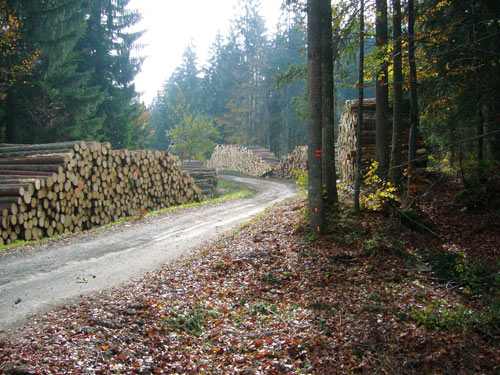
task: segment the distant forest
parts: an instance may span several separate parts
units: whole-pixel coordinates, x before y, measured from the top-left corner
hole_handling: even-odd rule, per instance
[[[199,64],[194,44],[186,46],[182,63],[164,83],[150,107],[143,106],[133,83],[143,61],[131,53],[140,47],[141,32],[130,32],[142,15],[127,8],[128,0],[0,0],[1,23],[0,50],[0,137],[8,143],[37,143],[71,140],[93,140],[110,142],[114,148],[146,148],[169,149],[183,156],[182,142],[197,136],[200,145],[196,157],[207,158],[216,143],[255,144],[268,147],[278,155],[288,154],[296,145],[307,144],[307,75],[306,0],[285,0],[277,32],[270,37],[260,16],[260,0],[240,0],[228,34],[215,36],[208,63]],[[498,159],[499,142],[498,129],[500,60],[498,6],[497,0],[481,0],[472,5],[469,1],[423,0],[415,4],[415,44],[420,126],[429,142],[450,147],[463,139],[477,136],[478,132],[491,134],[479,147]],[[360,0],[335,1],[333,12],[335,118],[338,119],[345,100],[357,98]],[[386,64],[392,54],[395,40],[391,36],[383,48],[375,48],[375,1],[366,1],[365,72],[365,97],[374,97],[375,77],[379,64]],[[406,41],[403,37],[403,99],[408,103],[409,77]],[[402,1],[403,20],[407,19],[408,1]],[[387,85],[391,88],[395,78],[389,68]],[[389,37],[394,16],[389,12]],[[408,32],[403,23],[403,36]]]

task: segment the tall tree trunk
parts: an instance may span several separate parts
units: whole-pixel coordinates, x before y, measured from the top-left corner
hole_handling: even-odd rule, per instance
[[[308,161],[308,193],[309,215],[311,230],[315,233],[319,234],[323,232],[325,224],[325,220],[323,204],[322,183],[322,84],[321,61],[321,0],[307,0],[307,7],[308,16],[307,27],[308,51]]]
[[[290,92],[289,85],[287,85],[286,88],[286,112],[285,139],[285,153],[289,155],[292,151],[292,142],[291,123],[290,112],[291,114],[290,96]]]
[[[415,17],[414,0],[408,0],[408,51],[410,71],[410,126],[409,143],[408,164],[411,170],[415,168],[415,164],[417,145],[417,138],[419,118],[417,91],[417,74],[415,56],[415,34],[414,30],[415,22]]]
[[[487,119],[485,123],[485,127],[484,131],[487,135],[486,140],[487,148],[489,156],[493,161],[500,161],[500,132],[499,134],[500,127],[498,122],[499,120],[496,115],[497,111],[495,98],[492,96],[489,100],[488,108],[486,112],[487,114]]]
[[[364,85],[364,11],[364,0],[360,0],[360,30],[359,53],[359,57],[358,102],[358,117],[356,141],[356,159],[355,174],[354,197],[354,209],[358,214],[360,211],[360,204],[359,200],[361,180],[362,144],[363,113]]]
[[[379,164],[377,173],[382,176],[386,176],[389,166],[390,159],[389,138],[388,105],[388,65],[385,56],[385,52],[388,41],[387,1],[388,0],[376,0],[376,44],[381,53],[384,57],[377,75],[376,82],[376,133],[375,160]]]
[[[484,123],[483,108],[482,97],[481,93],[480,82],[477,72],[479,68],[477,54],[476,49],[474,49],[474,73],[476,84],[476,95],[477,117],[476,129],[477,133],[478,140],[477,147],[477,163],[478,173],[480,181],[483,180],[484,174],[483,155],[484,145]],[[475,23],[472,28],[472,40],[474,46],[477,42],[476,34],[477,32]],[[472,14],[474,18],[474,22],[477,22],[475,8],[475,4],[472,4]]]
[[[321,66],[322,70],[322,123],[323,127],[322,132],[323,155],[322,168],[322,177],[327,193],[327,204],[334,205],[338,203],[338,199],[336,181],[335,156],[334,114],[334,83],[333,70],[334,66],[333,57],[332,22],[332,10],[330,0],[321,0],[322,34],[321,58],[322,60]]]
[[[401,37],[402,33],[401,28],[401,0],[393,0],[393,37],[394,41],[393,64],[393,122],[392,141],[391,166],[389,176],[391,181],[398,185],[401,177],[401,158],[402,142],[403,120],[403,89],[402,82],[403,78],[402,69],[402,48]]]

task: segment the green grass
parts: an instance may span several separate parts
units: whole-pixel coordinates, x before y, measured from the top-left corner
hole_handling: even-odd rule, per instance
[[[150,212],[146,215],[153,215],[161,213],[178,211],[179,210],[186,208],[202,206],[210,204],[221,203],[230,200],[247,198],[253,195],[255,192],[242,184],[220,178],[217,189],[219,191],[223,194],[213,199],[206,200],[199,202],[170,207],[157,211]]]
[[[247,198],[253,195],[255,192],[244,185],[220,178],[219,180],[218,189],[223,194],[218,197],[200,202],[193,203],[169,207],[161,210],[148,212],[146,216],[151,216],[167,212],[173,212],[187,208],[203,206],[210,204],[222,203],[230,200]],[[0,255],[7,252],[7,250],[25,245],[35,245],[66,237],[74,233],[65,233],[33,241],[18,240],[10,244],[1,246],[0,249]],[[127,218],[123,217],[113,222],[104,225],[91,228],[86,231],[94,231],[119,224],[129,220],[133,220],[137,217],[131,217]]]

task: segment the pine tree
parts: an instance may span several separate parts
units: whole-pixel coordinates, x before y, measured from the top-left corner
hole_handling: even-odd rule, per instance
[[[285,22],[279,26],[277,35],[271,43],[268,60],[270,81],[276,86],[271,95],[278,101],[275,115],[280,117],[271,119],[275,124],[274,141],[275,145],[273,151],[279,155],[290,153],[295,146],[307,144],[307,129],[304,123],[304,116],[301,118],[295,105],[304,95],[306,88],[306,58],[304,52],[306,48],[306,35],[303,16],[298,12],[288,9],[285,15]]]
[[[139,71],[142,59],[132,57],[131,52],[142,32],[131,32],[127,30],[141,20],[139,15],[136,11],[125,10],[129,0],[86,0],[89,9],[86,33],[79,43],[77,48],[89,52],[81,65],[83,70],[93,70],[91,84],[98,87],[106,99],[97,107],[97,115],[103,119],[102,127],[93,129],[90,136],[98,140],[111,142],[113,146],[119,148],[126,147],[132,142],[133,136],[136,132],[136,122],[141,113],[141,106],[138,102],[138,96],[132,80]]]
[[[190,107],[191,111],[201,111],[201,78],[198,76],[200,72],[197,63],[197,58],[194,46],[192,42],[186,47],[183,57],[182,64],[177,68],[173,74],[172,79],[177,87],[183,94],[186,100],[186,102]]]
[[[82,0],[57,0],[49,2],[12,0],[8,4],[16,10],[23,25],[23,40],[27,49],[39,51],[38,62],[32,75],[26,79],[28,85],[15,85],[8,90],[3,120],[5,130],[5,139],[10,142],[42,142],[46,140],[55,140],[72,138],[77,128],[84,122],[91,121],[95,104],[99,99],[94,90],[87,87],[89,77],[88,72],[80,71],[77,67],[80,56],[74,49],[79,38],[83,35],[85,28],[85,8]]]
[[[241,16],[234,21],[232,26],[234,34],[239,47],[242,52],[240,64],[239,65],[243,80],[237,100],[233,106],[233,110],[238,111],[239,120],[242,125],[241,131],[246,135],[245,143],[257,143],[263,145],[268,144],[268,128],[262,125],[269,123],[265,117],[266,110],[265,106],[267,102],[266,98],[267,92],[264,84],[265,78],[263,73],[266,65],[265,56],[267,41],[265,34],[266,31],[263,18],[259,15],[260,7],[260,0],[240,0],[239,5]]]

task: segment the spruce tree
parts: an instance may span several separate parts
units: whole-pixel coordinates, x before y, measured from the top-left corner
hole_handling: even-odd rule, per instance
[[[32,75],[26,78],[27,84],[18,84],[11,87],[7,93],[2,121],[5,129],[5,138],[8,142],[27,143],[74,138],[80,124],[92,121],[95,104],[100,100],[94,89],[88,87],[89,73],[78,69],[79,54],[75,49],[75,45],[85,30],[85,8],[82,0],[55,0],[50,2],[11,0],[8,5],[16,10],[23,25],[23,40],[28,50],[39,50],[38,62]]]
[[[125,9],[130,0],[87,0],[87,5],[89,9],[86,32],[78,45],[79,49],[89,51],[81,65],[83,70],[93,70],[91,84],[99,89],[106,99],[97,107],[97,115],[103,119],[102,128],[94,129],[91,136],[98,140],[111,142],[114,147],[126,147],[132,142],[134,135],[138,131],[136,122],[141,113],[141,106],[138,102],[138,96],[133,83],[133,79],[139,71],[142,60],[131,56],[131,52],[142,32],[131,32],[127,30],[140,21],[140,15],[136,12]]]

